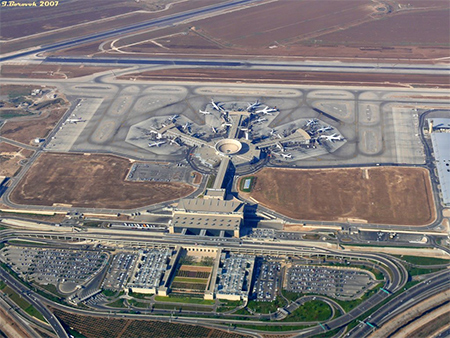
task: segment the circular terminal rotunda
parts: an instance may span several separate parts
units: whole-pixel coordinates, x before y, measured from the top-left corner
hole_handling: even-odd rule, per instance
[[[242,143],[235,139],[226,138],[228,139],[223,139],[217,142],[215,146],[215,148],[218,154],[224,156],[233,155],[237,154],[241,151],[242,147]]]

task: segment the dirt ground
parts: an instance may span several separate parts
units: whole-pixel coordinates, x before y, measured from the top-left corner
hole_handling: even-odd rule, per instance
[[[105,50],[99,52],[98,43],[76,47],[69,51],[58,51],[58,55],[73,54],[90,54],[103,57],[108,56],[123,57],[151,55],[153,57],[192,57],[196,56],[207,57],[229,58],[282,57],[291,60],[310,58],[334,60],[376,59],[381,62],[394,60],[412,63],[435,63],[440,62],[439,58],[447,57],[450,44],[448,38],[448,28],[450,24],[450,15],[447,0],[413,1],[344,0],[340,1],[321,0],[305,0],[303,1],[274,1],[240,10],[231,12],[160,30],[135,34],[114,40],[113,45],[105,44]]]
[[[450,87],[450,80],[448,76],[440,76],[413,74],[385,74],[357,73],[315,72],[275,71],[251,70],[209,69],[178,69],[169,69],[149,71],[121,76],[120,79],[158,80],[183,81],[209,81],[253,83],[301,84],[303,83],[314,84],[328,84],[364,86],[403,87],[407,86],[422,87],[441,87],[445,88]]]
[[[7,337],[20,337],[27,338],[31,337],[17,322],[10,317],[7,311],[6,311],[2,308],[0,308],[0,326],[1,330],[6,336]]]
[[[256,182],[255,186],[250,194],[240,193],[246,197],[251,197],[263,205],[294,219],[325,221],[344,221],[351,219],[366,221],[370,223],[407,225],[423,225],[431,223],[436,217],[434,202],[430,183],[429,174],[425,169],[417,168],[393,167],[381,167],[376,168],[366,168],[310,170],[265,168],[256,174]]]
[[[59,5],[50,10],[46,7],[37,8],[13,7],[6,9],[0,24],[1,39],[8,40],[2,44],[2,53],[7,53],[37,46],[44,45],[109,30],[116,29],[157,18],[163,14],[168,15],[195,8],[209,5],[225,0],[191,0],[187,1],[173,0],[126,0],[122,1],[116,0],[96,0],[94,7],[91,0],[79,0],[77,1],[60,1]],[[61,31],[54,31],[57,29],[64,29]],[[166,7],[169,3],[174,5]]]
[[[110,208],[126,209],[140,207],[183,197],[191,193],[195,190],[192,186],[182,183],[156,182],[133,182],[125,181],[125,177],[131,166],[131,162],[125,159],[113,156],[102,155],[42,154],[11,194],[11,200],[19,204],[42,205],[52,205],[56,203],[69,204],[77,207]]]
[[[27,65],[2,65],[0,71],[0,77],[17,78],[33,78],[56,79],[64,79],[80,77],[114,69],[120,69],[120,67],[115,68],[109,67],[95,67],[80,65],[82,66],[58,65],[31,64]]]
[[[21,166],[19,162],[24,159],[31,157],[34,152],[29,150],[17,147],[4,142],[0,142],[0,160],[1,164],[0,169],[0,176],[13,177],[20,170]]]

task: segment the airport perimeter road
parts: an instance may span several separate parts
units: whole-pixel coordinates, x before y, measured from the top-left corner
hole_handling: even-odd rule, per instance
[[[141,22],[121,28],[115,29],[69,40],[55,43],[34,49],[19,52],[0,58],[0,62],[14,59],[34,54],[66,48],[72,47],[80,44],[113,37],[115,36],[155,27],[162,28],[175,25],[176,24],[201,15],[211,14],[218,11],[222,11],[230,9],[234,7],[240,6],[257,1],[255,0],[234,0],[234,1],[216,4],[167,16],[150,20],[146,22]]]
[[[418,284],[398,296],[378,310],[374,312],[371,316],[365,319],[364,322],[369,321],[373,326],[380,327],[385,323],[402,312],[406,311],[411,307],[435,294],[447,289],[450,284],[450,275],[447,270],[444,270],[429,279]],[[366,324],[361,324],[357,327],[348,333],[347,337],[358,338],[366,337],[374,330]]]
[[[0,276],[3,281],[23,298],[35,307],[44,317],[51,326],[59,338],[70,338],[61,324],[58,320],[38,299],[35,294],[19,282],[13,277],[6,272],[3,268],[0,268]]]

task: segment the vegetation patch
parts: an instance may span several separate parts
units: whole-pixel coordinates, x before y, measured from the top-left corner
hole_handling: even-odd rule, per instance
[[[400,259],[412,264],[419,265],[435,265],[446,264],[450,264],[450,259],[448,259],[429,257],[412,256],[404,255],[393,255],[396,257],[400,258]]]
[[[306,302],[297,309],[290,314],[284,321],[291,322],[299,322],[320,321],[324,321],[330,318],[332,314],[332,310],[330,306],[326,303],[322,301],[318,300],[314,300]]]
[[[111,303],[106,304],[107,306],[117,308],[126,308],[125,303],[124,305],[124,301],[123,299],[119,299]]]
[[[287,304],[285,302],[281,297],[277,297],[274,302],[260,302],[253,300],[249,301],[247,307],[247,308],[256,313],[267,314],[276,312],[278,308],[283,307]]]
[[[155,296],[155,301],[162,302],[169,302],[193,304],[212,305],[214,305],[215,301],[213,300],[205,300],[205,299],[189,297],[171,296],[163,297],[165,296]]]
[[[245,192],[251,192],[252,189],[256,182],[256,180],[255,176],[250,176],[246,177],[243,177],[240,181],[240,191]]]
[[[2,288],[2,290],[9,298],[23,310],[30,315],[42,321],[46,322],[45,318],[43,316],[33,305],[28,302],[8,286],[6,286]]]

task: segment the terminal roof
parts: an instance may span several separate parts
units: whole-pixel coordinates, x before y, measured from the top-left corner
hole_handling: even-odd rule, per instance
[[[242,213],[242,203],[234,200],[228,201],[217,199],[202,199],[198,198],[196,199],[181,199],[176,209],[180,211],[201,213],[205,212],[210,213],[224,214],[235,213]]]

